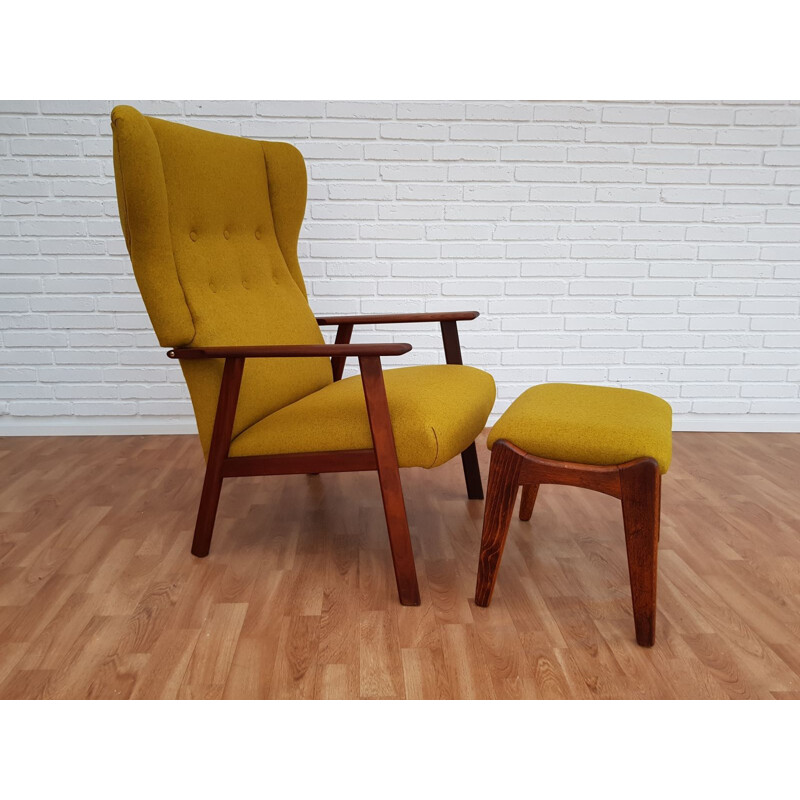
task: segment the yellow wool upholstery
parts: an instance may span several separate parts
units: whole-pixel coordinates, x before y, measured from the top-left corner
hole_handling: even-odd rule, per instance
[[[267,143],[212,133],[143,116],[133,108],[122,106],[112,112],[115,153],[115,171],[122,224],[140,290],[160,343],[166,346],[321,344],[324,340],[308,304],[296,254],[296,244],[304,213],[307,179],[302,155],[289,144]],[[266,415],[332,382],[332,373],[329,359],[250,359],[246,364],[233,432],[235,436]],[[189,389],[205,453],[208,449],[224,362],[200,360],[181,363]]]
[[[297,257],[297,241],[305,209],[307,178],[303,156],[290,144],[257,141],[205,131],[149,117],[126,105],[112,110],[115,176],[120,217],[136,280],[160,344],[171,347],[303,344],[322,344],[324,340],[307,301],[305,285]],[[334,384],[329,358],[247,359],[233,429],[233,455],[371,447],[359,378]],[[467,447],[485,424],[494,399],[494,383],[488,374],[462,367],[439,366],[402,371],[404,378],[387,378],[396,440],[403,466],[434,466]],[[204,451],[208,455],[224,361],[199,359],[182,361]],[[311,407],[315,414],[302,416]]]
[[[555,383],[533,386],[515,400],[490,431],[487,444],[490,449],[497,440],[505,440],[532,455],[549,459],[596,465],[616,465],[642,457],[651,457],[659,463],[661,474],[666,473],[670,465],[672,449],[672,409],[666,401],[648,393],[620,388]]]
[[[493,379],[488,373],[472,367],[455,365],[409,367],[384,370],[384,379],[397,450],[398,462],[401,467],[417,466],[431,468],[444,463],[467,448],[482,431],[494,402],[495,388]],[[334,383],[276,412],[239,435],[232,443],[229,455],[236,456],[372,448],[372,441],[360,375]]]

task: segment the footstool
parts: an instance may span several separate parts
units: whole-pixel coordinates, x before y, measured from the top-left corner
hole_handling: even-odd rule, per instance
[[[671,437],[672,409],[667,402],[651,394],[628,389],[568,384],[546,384],[532,387],[515,400],[490,431],[488,444],[491,454],[475,600],[478,606],[489,606],[519,486],[523,487],[519,519],[530,519],[540,484],[562,484],[595,490],[621,499],[636,633],[638,645],[653,646],[655,635],[657,552],[659,534],[661,477],[670,465],[672,445]]]

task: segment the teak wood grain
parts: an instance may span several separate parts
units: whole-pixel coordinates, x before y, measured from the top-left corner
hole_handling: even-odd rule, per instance
[[[404,605],[419,605],[420,598],[391,420],[382,371],[381,356],[399,356],[411,350],[410,344],[381,343],[349,344],[354,324],[376,322],[419,322],[440,320],[447,364],[463,364],[456,320],[475,319],[479,314],[475,311],[322,318],[317,321],[321,324],[338,324],[335,344],[196,347],[178,347],[167,351],[168,357],[175,359],[225,359],[201,498],[197,514],[191,553],[200,558],[208,557],[224,478],[305,473],[313,477],[325,472],[377,470],[379,480],[400,602]],[[231,437],[246,358],[281,358],[330,357],[332,378],[335,382],[342,378],[347,356],[358,356],[367,414],[373,443],[372,449],[328,452],[311,452],[239,457],[229,457]],[[461,455],[469,499],[481,499],[483,494],[474,441]]]
[[[483,491],[475,442],[461,453],[462,464],[469,498],[480,500],[484,499]],[[446,364],[462,365],[463,363],[456,319],[460,317],[455,317],[451,319],[441,319],[440,324],[445,354]]]
[[[657,578],[657,551],[660,517],[660,494],[661,478],[657,462],[649,457],[613,466],[597,466],[545,459],[529,454],[507,441],[501,440],[494,444],[490,464],[488,499],[485,509],[475,594],[476,605],[484,607],[489,605],[497,578],[518,489],[522,485],[524,491],[520,506],[520,520],[530,520],[539,487],[545,483],[590,489],[622,500],[624,527],[637,643],[650,648],[655,641],[656,590]]]
[[[320,357],[340,358],[350,356],[400,356],[413,349],[409,343],[365,343],[361,344],[335,343],[333,344],[287,345],[196,347],[171,348],[166,354],[171,358],[188,360],[222,358],[297,358]]]
[[[454,321],[470,321],[480,316],[478,311],[440,311],[438,312],[400,313],[353,315],[340,315],[319,317],[315,319],[320,326],[332,325],[375,324],[397,324]]]
[[[404,605],[419,605],[420,597],[398,463],[394,438],[382,371],[379,359],[371,357],[360,357],[359,362],[368,416],[372,433],[377,468],[400,602]]]
[[[653,648],[638,648],[632,633],[629,579],[619,499],[566,486],[541,485],[530,524],[513,518],[491,607],[481,609],[472,602],[484,504],[465,501],[461,466],[457,459],[435,470],[405,470],[403,482],[420,592],[420,606],[398,605],[376,472],[241,478],[227,485],[220,500],[212,556],[199,560],[187,554],[205,465],[196,436],[0,438],[0,698],[359,697],[456,698],[797,698],[800,687],[800,504],[796,483],[800,462],[800,434],[675,433],[673,465],[664,483],[659,558],[658,637]],[[477,454],[485,470],[489,454],[481,437]]]
[[[226,358],[224,367],[211,441],[191,552],[198,557],[206,557],[209,552],[228,453],[243,373],[245,359],[240,357]]]

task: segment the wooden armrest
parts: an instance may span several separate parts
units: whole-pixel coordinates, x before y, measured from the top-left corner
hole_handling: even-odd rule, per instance
[[[467,320],[472,320],[479,316],[479,311],[444,311],[440,312],[379,314],[316,317],[318,325],[343,325],[366,324],[404,323],[437,322]]]
[[[167,352],[168,357],[178,359],[240,358],[327,357],[344,357],[351,356],[362,357],[399,356],[411,351],[412,345],[405,343],[365,343],[359,344],[286,345],[258,346],[199,347],[174,348]]]

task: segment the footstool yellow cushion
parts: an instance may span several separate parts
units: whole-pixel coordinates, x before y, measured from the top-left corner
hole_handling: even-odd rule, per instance
[[[658,462],[661,474],[666,473],[670,465],[672,448],[672,409],[666,401],[649,393],[621,388],[552,383],[535,386],[527,390],[516,399],[491,430],[488,439],[489,449],[497,440],[505,440],[534,456],[556,460],[603,466],[620,464],[642,457],[651,457]]]

